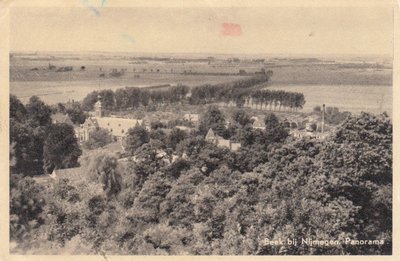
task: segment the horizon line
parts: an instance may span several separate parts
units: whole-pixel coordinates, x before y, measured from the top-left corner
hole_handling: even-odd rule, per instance
[[[20,53],[66,53],[70,54],[87,53],[96,53],[119,54],[137,54],[170,55],[174,55],[181,54],[186,55],[190,54],[195,55],[229,55],[236,56],[234,55],[245,56],[255,56],[259,55],[278,56],[304,56],[309,58],[314,57],[329,57],[340,56],[363,57],[367,57],[376,56],[389,58],[393,58],[393,54],[384,53],[386,54],[378,53],[367,53],[363,54],[351,53],[343,53],[321,54],[293,53],[226,53],[200,52],[184,52],[186,51],[178,52],[153,52],[145,51],[141,52],[129,51],[98,51],[92,50],[70,51],[65,51],[59,50],[55,51],[33,50],[9,50],[9,54]]]

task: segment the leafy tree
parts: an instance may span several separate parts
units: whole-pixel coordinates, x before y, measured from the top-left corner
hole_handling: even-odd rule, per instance
[[[135,153],[135,157],[140,161],[149,163],[152,162],[155,170],[159,170],[159,164],[164,158],[169,156],[166,152],[166,147],[164,143],[158,140],[150,140],[150,142],[144,144],[139,148],[137,149]]]
[[[154,140],[158,140],[164,143],[165,143],[167,139],[167,135],[164,130],[159,129],[153,130],[155,129],[151,130],[149,134],[150,138]]]
[[[111,90],[101,90],[99,93],[99,95],[101,98],[102,105],[104,109],[108,110],[112,110],[114,108],[115,104],[114,92]]]
[[[125,149],[130,155],[134,155],[135,151],[141,146],[146,143],[148,143],[150,139],[148,131],[143,127],[141,126],[137,126],[128,130],[127,135],[125,142]]]
[[[127,187],[136,191],[140,190],[147,178],[158,171],[164,169],[164,168],[170,160],[170,155],[166,152],[166,148],[164,143],[158,140],[150,140],[150,142],[144,144],[135,151],[134,161],[129,162],[127,168],[129,175],[127,182]]]
[[[150,101],[150,96],[149,91],[145,90],[142,90],[140,94],[140,100],[141,100],[140,102],[142,106],[148,106]]]
[[[190,227],[193,226],[194,216],[194,205],[192,202],[192,196],[195,192],[197,185],[199,185],[206,176],[197,168],[192,168],[180,174],[178,179],[171,184],[172,186],[170,190],[166,196],[166,200],[160,205],[160,214],[163,216],[168,218],[168,222],[173,225],[178,226]]]
[[[392,124],[389,118],[385,115],[374,116],[363,112],[359,117],[351,117],[342,124],[340,128],[332,138],[333,142],[327,144],[326,149],[321,155],[321,160],[324,167],[321,171],[325,176],[329,177],[327,187],[327,191],[331,197],[337,198],[341,196],[361,207],[355,218],[359,230],[355,231],[367,238],[381,238],[385,240],[385,245],[380,247],[371,247],[367,249],[348,249],[353,253],[360,253],[360,251],[368,251],[368,253],[373,253],[381,251],[389,254],[392,250],[391,246],[392,226],[392,208],[390,207],[392,203],[392,196],[390,192],[392,185]]]
[[[10,127],[10,141],[15,145],[13,146],[15,161],[14,166],[11,166],[11,171],[14,173],[20,173],[26,175],[37,175],[43,173],[43,149],[44,141],[46,134],[44,127],[36,127],[34,128],[27,123],[22,123],[16,122],[14,119],[10,119],[11,126]]]
[[[86,111],[92,111],[94,108],[94,104],[97,102],[99,93],[96,91],[94,91],[90,93],[83,99],[82,104],[82,109]]]
[[[26,109],[29,116],[29,121],[30,125],[34,127],[45,126],[49,126],[51,123],[51,110],[49,106],[47,105],[36,96],[32,96],[29,100],[28,104],[26,105]]]
[[[235,169],[242,171],[242,172],[251,171],[258,166],[268,161],[268,150],[267,150],[265,145],[258,143],[254,143],[254,144],[247,146],[242,147],[240,151],[236,154],[234,158],[235,160]]]
[[[245,126],[249,125],[253,123],[253,121],[250,116],[249,116],[245,110],[235,110],[233,113],[232,117],[233,121],[237,123],[241,126]]]
[[[126,89],[117,89],[115,92],[115,104],[118,109],[124,109],[130,107],[129,98],[129,97],[128,93]]]
[[[22,122],[25,120],[26,120],[27,115],[27,111],[25,107],[18,98],[14,95],[10,95],[10,102],[9,100],[10,106],[10,119],[13,119],[18,122]]]
[[[121,171],[118,164],[116,157],[105,152],[102,152],[91,155],[84,159],[84,163],[89,179],[98,183],[102,185],[103,191],[105,191],[107,197],[112,197],[116,195],[121,191],[122,187],[122,178]]]
[[[186,229],[179,227],[173,227],[165,223],[161,223],[149,228],[143,232],[143,235],[140,239],[138,249],[139,253],[148,253],[154,255],[186,255],[190,253],[187,244],[190,238],[190,232]]]
[[[68,103],[66,106],[66,112],[71,119],[71,121],[75,124],[83,124],[88,116],[87,113],[84,112],[80,104],[81,103],[75,102],[73,103]]]
[[[226,134],[225,119],[223,113],[215,106],[209,106],[206,112],[202,115],[201,116],[199,126],[199,131],[205,136],[210,128],[214,130],[217,134],[224,137]]]
[[[348,118],[349,118],[351,114],[348,112],[340,112],[338,108],[334,107],[327,107],[326,110],[325,117],[325,121],[330,124],[337,125],[343,122]]]
[[[62,179],[54,183],[54,188],[50,191],[47,200],[47,204],[44,210],[44,216],[46,216],[46,227],[40,232],[47,234],[47,241],[53,242],[53,246],[64,247],[69,240],[81,233],[84,225],[82,213],[85,211],[81,202],[81,196],[77,188],[67,179]]]
[[[46,173],[51,173],[55,169],[69,168],[78,166],[78,159],[81,153],[74,131],[73,127],[64,123],[59,124],[54,124],[49,128],[49,132],[47,136],[45,141],[43,150],[44,160],[44,168]]]
[[[179,178],[181,174],[189,169],[190,169],[191,165],[190,162],[185,159],[181,158],[179,158],[174,161],[166,168],[165,172],[166,174],[175,178]]]
[[[94,149],[103,147],[108,144],[112,142],[112,138],[111,135],[108,130],[107,130],[103,128],[98,128],[90,133],[89,138],[83,145],[85,148],[90,149]]]
[[[178,85],[170,88],[170,92],[169,94],[171,103],[172,102],[180,102],[184,100],[189,91],[189,87],[187,86],[182,85]]]
[[[177,128],[173,128],[169,134],[167,140],[167,146],[172,149],[175,150],[178,143],[179,143],[184,140],[187,136],[187,134],[186,132],[182,130]]]
[[[193,137],[184,140],[178,144],[176,150],[178,154],[183,155],[190,160],[191,165],[201,170],[204,174],[208,174],[217,168],[225,164],[232,166],[233,164],[233,158],[232,153],[226,148],[221,148],[217,147],[213,144],[207,142],[201,137]]]
[[[265,117],[265,127],[266,137],[269,142],[281,142],[286,139],[288,135],[288,131],[286,129],[279,121],[275,114],[271,113]]]
[[[128,102],[129,107],[136,108],[140,106],[141,102],[142,93],[142,89],[135,87],[128,87],[130,88],[125,88],[127,92],[128,98],[129,96],[129,104]]]
[[[136,218],[144,220],[147,223],[158,223],[162,216],[158,213],[160,213],[160,205],[164,200],[165,197],[170,190],[171,186],[169,180],[165,178],[163,173],[157,172],[148,177],[148,178],[144,183],[138,195],[135,199],[133,206],[133,211]]]
[[[246,111],[245,111],[241,109],[234,111],[234,112],[232,116],[233,124],[229,127],[228,132],[230,133],[231,139],[241,143],[242,146],[247,146],[251,145],[256,142],[255,136],[256,137],[258,133],[254,128],[253,130],[252,124],[254,120],[250,118]]]
[[[46,203],[43,194],[43,187],[39,185],[31,178],[27,177],[28,178],[23,178],[18,181],[16,187],[10,188],[10,239],[21,243],[25,243],[34,239],[34,231],[38,229],[38,227],[44,224],[44,220],[41,214]]]

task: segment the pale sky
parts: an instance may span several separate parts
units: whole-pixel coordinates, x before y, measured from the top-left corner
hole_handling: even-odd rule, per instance
[[[177,8],[161,8],[137,7],[127,8],[98,6],[94,9],[87,5],[80,8],[12,8],[10,12],[10,51],[87,51],[171,53],[187,52],[192,53],[283,54],[327,55],[342,54],[365,55],[371,54],[392,55],[393,21],[392,9],[387,7],[280,7],[261,7],[257,8],[235,7],[209,8],[205,7]],[[221,33],[224,23],[240,26],[241,34],[225,35]]]

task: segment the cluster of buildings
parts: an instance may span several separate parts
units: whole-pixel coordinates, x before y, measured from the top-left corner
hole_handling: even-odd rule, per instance
[[[75,127],[75,135],[81,144],[89,139],[91,132],[99,128],[105,129],[109,132],[113,139],[123,145],[123,141],[129,129],[136,126],[143,126],[150,131],[150,124],[149,120],[130,119],[115,117],[104,117],[103,110],[100,98],[95,104],[93,113],[84,123],[79,126]],[[325,107],[323,105],[322,120],[309,118],[301,123],[297,121],[287,122],[291,128],[290,135],[295,138],[310,137],[318,139],[323,139],[328,136],[329,132],[325,132],[325,124],[324,120],[325,116]],[[77,168],[61,169],[54,170],[52,174],[34,177],[37,182],[44,185],[50,184],[59,179],[67,178],[78,181],[82,171],[81,167]],[[241,144],[219,136],[211,127],[205,137],[205,140],[221,148],[226,148],[232,151],[237,151],[241,148]],[[60,113],[52,114],[52,119],[53,123],[64,123],[73,124],[68,116]],[[255,129],[265,129],[265,124],[263,116],[252,116],[252,127]],[[198,126],[199,122],[199,114],[185,114],[182,119],[189,122],[194,126]],[[167,155],[165,151],[157,151],[157,156],[170,163],[175,161],[178,157],[177,155],[172,155],[172,158]],[[186,131],[193,129],[185,126],[175,126]],[[292,128],[292,126],[299,126],[300,124],[306,126],[303,128]],[[125,159],[119,159],[122,163]],[[318,132],[316,126],[318,126]]]
[[[129,129],[138,126],[143,126],[149,131],[151,127],[151,122],[148,120],[131,119],[127,118],[113,117],[105,117],[103,111],[101,100],[99,99],[94,106],[94,112],[91,117],[87,118],[85,122],[78,127],[75,127],[75,134],[79,142],[82,143],[88,140],[91,133],[95,130],[99,128],[106,129],[116,142],[117,141],[122,145],[127,133]],[[199,121],[199,114],[185,114],[182,119],[191,123],[195,126],[197,126]],[[189,131],[192,129],[185,126],[175,126],[182,130]]]
[[[75,128],[75,134],[79,142],[82,143],[88,140],[92,132],[98,128],[102,128],[108,130],[114,141],[118,141],[122,145],[127,133],[129,129],[138,126],[143,126],[150,131],[150,122],[145,120],[133,119],[114,117],[105,117],[102,106],[101,99],[99,99],[94,106],[94,111],[91,116],[82,124]],[[290,135],[297,138],[307,137],[313,137],[318,139],[322,139],[327,136],[324,132],[324,114],[323,112],[322,122],[318,123],[316,119],[307,119],[304,129],[291,128]],[[241,146],[241,144],[224,138],[216,134],[214,130],[209,129],[205,139],[219,147],[224,147],[236,152]],[[251,118],[253,122],[252,125],[254,129],[265,129],[264,117],[260,116],[254,116]],[[192,123],[194,127],[199,125],[199,114],[189,114],[191,113],[183,115],[183,120]],[[53,123],[58,123],[63,122],[72,124],[72,123],[68,116],[58,113],[52,116]],[[193,128],[183,126],[176,126],[183,130],[188,131]],[[321,131],[316,131],[316,129],[310,126],[318,124]],[[301,124],[298,122],[288,122],[289,126],[292,124],[296,126]]]

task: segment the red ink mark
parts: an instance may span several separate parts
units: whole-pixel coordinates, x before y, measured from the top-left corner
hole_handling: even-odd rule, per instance
[[[220,34],[223,36],[241,36],[242,34],[242,30],[240,25],[239,24],[229,23],[224,23],[223,22],[222,27]]]

